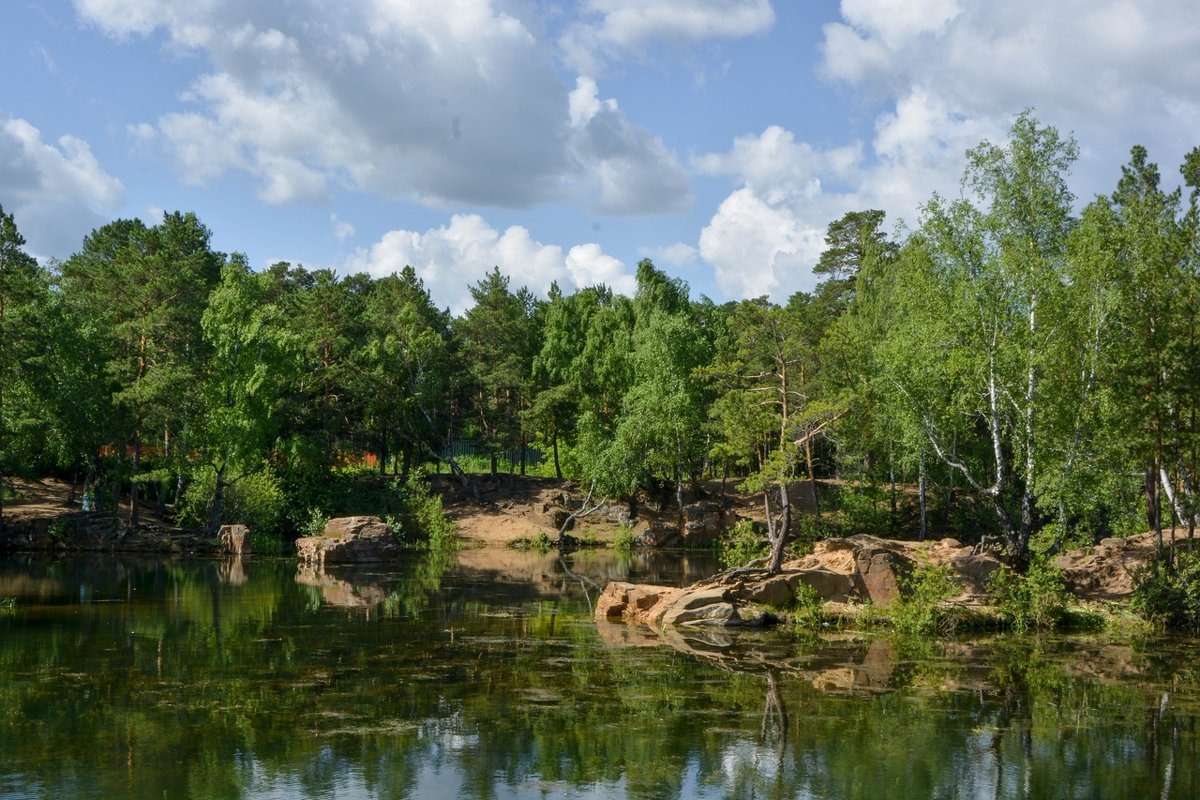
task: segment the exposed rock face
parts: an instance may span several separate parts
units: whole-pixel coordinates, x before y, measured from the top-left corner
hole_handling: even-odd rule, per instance
[[[720,503],[712,501],[689,504],[683,508],[682,524],[680,532],[683,543],[690,547],[702,547],[711,545],[724,531],[726,527],[725,513]]]
[[[823,602],[867,601],[884,608],[903,595],[905,578],[919,561],[945,565],[964,588],[956,603],[984,603],[987,580],[1001,564],[991,555],[972,555],[972,550],[949,538],[935,543],[894,542],[865,534],[847,538],[818,542],[811,555],[785,563],[780,573],[769,574],[760,563],[721,574],[683,589],[610,582],[597,606],[596,616],[603,620],[646,624],[657,629],[675,625],[728,627],[763,624],[770,616],[752,611],[753,606],[785,608],[793,604],[801,592],[814,593]]]
[[[1110,601],[1126,599],[1132,595],[1138,574],[1148,570],[1155,556],[1157,538],[1155,533],[1150,532],[1122,539],[1105,538],[1093,548],[1059,554],[1054,563],[1063,570],[1063,576],[1069,590],[1079,598]],[[1164,530],[1164,545],[1184,550],[1187,546],[1186,529]]]
[[[321,536],[299,538],[296,542],[297,554],[301,561],[318,564],[353,563],[375,562],[392,560],[400,555],[401,551],[390,528],[378,517],[360,517],[334,518],[328,522]]]
[[[620,621],[632,624],[647,624],[654,628],[669,626],[707,626],[720,627],[759,626],[765,623],[764,615],[741,607],[741,603],[725,589],[715,588],[689,590],[615,582],[610,582],[598,601],[595,614],[599,620]]]
[[[637,539],[640,544],[653,547],[668,547],[678,544],[681,535],[677,526],[659,522],[648,521],[640,530]]]
[[[218,530],[219,553],[236,556],[247,555],[251,552],[250,531],[246,525],[236,524],[223,526]]]

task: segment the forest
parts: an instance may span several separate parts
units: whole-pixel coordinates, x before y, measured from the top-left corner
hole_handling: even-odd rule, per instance
[[[598,496],[628,496],[642,489],[674,496],[715,477],[762,496],[775,553],[800,523],[791,506],[803,491],[820,515],[819,478],[846,481],[840,502],[849,506],[876,491],[891,533],[922,537],[956,509],[970,509],[968,538],[992,534],[1016,557],[1136,531],[1196,526],[1200,507],[1200,147],[1182,161],[1180,188],[1169,190],[1145,148],[1134,146],[1112,192],[1079,204],[1068,183],[1079,145],[1027,112],[1017,117],[1005,144],[982,143],[968,153],[959,198],[931,196],[914,228],[890,227],[881,210],[854,211],[829,224],[816,287],[777,304],[764,297],[717,304],[643,260],[632,299],[599,285],[540,298],[494,269],[470,288],[475,305],[457,318],[436,306],[413,267],[379,279],[279,263],[257,273],[242,255],[214,252],[210,232],[193,213],[168,212],[156,226],[123,218],[92,231],[67,259],[43,265],[27,254],[12,216],[0,212],[0,487],[17,475],[59,474],[75,481],[93,508],[125,508],[136,525],[141,503],[156,503],[184,524],[208,528],[238,520],[287,539],[314,510],[335,511],[348,476],[373,473],[400,487],[437,465],[471,486],[470,470],[570,477]],[[906,486],[908,515],[897,511],[895,486]],[[471,443],[471,465],[455,454],[461,441]]]

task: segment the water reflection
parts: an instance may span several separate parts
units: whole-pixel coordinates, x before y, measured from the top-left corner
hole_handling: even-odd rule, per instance
[[[1191,640],[1128,641],[998,638],[942,643],[842,636],[815,641],[767,632],[731,636],[680,630],[663,639],[626,626],[596,628],[578,578],[684,581],[685,566],[653,561],[616,561],[580,551],[564,567],[553,555],[498,553],[493,561],[474,550],[456,557],[422,558],[385,568],[304,571],[290,561],[200,562],[34,560],[0,562],[0,595],[20,598],[0,619],[0,797],[336,797],[341,798],[544,797],[1192,797],[1200,795],[1197,763],[1197,643]]]

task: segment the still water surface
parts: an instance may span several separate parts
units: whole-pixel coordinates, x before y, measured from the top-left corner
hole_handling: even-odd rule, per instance
[[[1200,712],[1200,644],[1194,640],[1001,637],[935,642],[837,636],[803,639],[783,633],[673,635],[665,642],[623,627],[597,626],[589,612],[598,586],[611,578],[679,584],[705,576],[715,567],[706,557],[581,552],[567,558],[491,550],[413,559],[388,568],[314,572],[282,559],[241,562],[11,559],[0,561],[0,598],[17,598],[0,608],[0,798],[1014,798],[1200,798],[1197,717]]]

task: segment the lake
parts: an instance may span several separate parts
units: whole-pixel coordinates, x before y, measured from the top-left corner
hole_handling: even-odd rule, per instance
[[[579,551],[566,557],[493,549],[413,558],[385,567],[314,571],[289,560],[205,561],[7,557],[0,568],[0,798],[1018,798],[1194,798],[1200,795],[1197,718],[1200,714],[1200,641],[1180,638],[997,636],[937,641],[846,634],[675,632],[664,640],[637,629],[596,624],[589,608],[607,579],[683,584],[715,570],[709,556]]]

